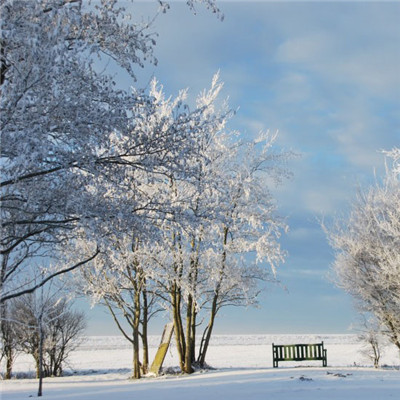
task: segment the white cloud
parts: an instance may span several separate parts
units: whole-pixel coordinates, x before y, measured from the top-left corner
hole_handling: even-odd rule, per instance
[[[361,5],[341,4],[337,5],[308,7],[312,10],[308,17],[303,15],[296,19],[292,26],[284,25],[283,41],[278,47],[275,54],[277,62],[290,64],[295,68],[299,68],[317,75],[320,80],[329,81],[333,85],[348,85],[366,94],[385,97],[390,96],[398,96],[398,89],[400,82],[399,66],[400,62],[400,53],[398,44],[400,40],[400,30],[399,25],[392,16],[400,11],[400,4],[384,5],[369,4]],[[333,14],[328,14],[326,10],[331,10]]]
[[[277,48],[276,55],[276,59],[278,62],[291,63],[301,63],[318,69],[329,61],[331,57],[332,51],[337,45],[336,44],[335,36],[333,34],[329,34],[325,32],[313,32],[298,36],[290,37]]]
[[[356,186],[368,176],[372,177],[374,169],[384,165],[379,150],[393,147],[399,141],[398,117],[388,114],[388,108],[398,111],[400,78],[399,25],[396,20],[396,14],[400,9],[399,4],[351,3],[325,4],[288,2],[224,3],[220,4],[226,18],[223,23],[199,6],[199,15],[193,16],[184,4],[173,3],[171,11],[157,19],[154,29],[161,34],[155,51],[161,63],[153,70],[168,91],[175,92],[180,88],[189,86],[193,95],[209,84],[212,75],[220,68],[225,87],[224,94],[230,96],[233,108],[240,107],[238,114],[229,125],[233,128],[238,127],[248,135],[253,135],[262,130],[280,131],[278,145],[309,155],[304,159],[291,164],[295,174],[294,180],[278,191],[279,201],[285,208],[327,214],[342,207],[355,191]]]

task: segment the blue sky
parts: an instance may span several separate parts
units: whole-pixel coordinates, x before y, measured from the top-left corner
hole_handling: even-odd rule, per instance
[[[376,177],[383,173],[384,161],[381,151],[400,145],[400,2],[392,2],[258,1],[226,2],[219,3],[225,17],[223,23],[199,5],[194,16],[182,2],[172,2],[170,11],[156,19],[152,29],[159,33],[155,54],[158,59],[158,66],[148,65],[138,73],[138,86],[143,86],[155,75],[169,94],[174,95],[179,89],[188,87],[193,96],[209,85],[214,72],[220,71],[221,80],[225,82],[223,94],[237,113],[229,127],[240,130],[245,136],[253,137],[261,130],[279,131],[278,147],[300,153],[301,157],[289,163],[295,176],[274,192],[281,216],[286,216],[291,231],[282,240],[282,245],[289,253],[286,263],[279,268],[278,275],[286,289],[274,286],[263,296],[260,309],[224,309],[216,327],[216,333],[345,333],[356,317],[351,300],[328,279],[333,256],[319,222],[345,214],[358,189],[374,182]],[[116,333],[112,320],[97,308],[92,314],[88,334]],[[136,18],[153,15],[155,1],[133,5]],[[134,85],[127,77],[116,76],[121,86],[128,87]],[[164,321],[154,324],[151,332],[157,334]]]

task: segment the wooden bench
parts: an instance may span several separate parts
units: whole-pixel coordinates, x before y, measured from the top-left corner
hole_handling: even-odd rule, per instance
[[[273,356],[273,367],[276,368],[278,367],[278,362],[285,361],[293,361],[316,360],[322,360],[323,364],[323,368],[327,366],[327,351],[324,347],[324,342],[314,344],[304,344],[282,345],[276,345],[272,344]]]

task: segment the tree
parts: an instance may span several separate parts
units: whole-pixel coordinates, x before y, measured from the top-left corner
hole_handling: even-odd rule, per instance
[[[44,347],[45,349],[45,358],[44,366],[45,376],[61,376],[63,373],[63,367],[71,352],[76,349],[82,340],[81,336],[85,332],[86,326],[86,318],[83,313],[72,309],[73,304],[65,299],[61,299],[57,305],[53,309],[54,318],[49,318],[49,322],[46,328],[46,335]]]
[[[132,102],[127,95],[116,91],[108,78],[95,72],[86,54],[93,53],[98,45],[98,53],[108,51],[131,69],[140,43],[134,40],[139,33],[137,27],[125,28],[114,20],[114,34],[104,31],[118,14],[112,5],[93,12],[82,12],[82,1],[40,2],[1,1],[2,22],[1,95],[2,219],[2,268],[1,293],[4,301],[3,285],[22,269],[27,258],[37,257],[43,249],[38,244],[63,242],[58,233],[72,229],[76,223],[85,213],[76,207],[84,196],[78,185],[84,185],[83,176],[89,165],[99,160],[95,147],[104,144],[112,131],[118,129],[118,123],[127,126],[126,115],[127,108]],[[116,41],[123,39],[122,32],[130,43],[123,54]],[[143,38],[141,47],[146,51],[150,38]],[[81,181],[77,186],[73,184],[74,179]],[[104,35],[109,39],[100,43]]]
[[[80,344],[80,338],[86,327],[85,317],[83,313],[73,310],[73,303],[64,297],[59,299],[59,292],[44,291],[42,290],[35,294],[24,295],[10,301],[10,308],[13,315],[14,330],[19,348],[23,351],[33,356],[36,364],[36,373],[37,377],[61,376],[63,372],[63,367],[70,354]]]
[[[146,127],[146,121],[157,109],[156,100],[137,90],[133,94],[117,89],[112,77],[98,67],[94,60],[113,61],[134,79],[134,66],[144,66],[144,60],[156,61],[153,55],[154,37],[149,31],[149,24],[133,24],[123,6],[118,8],[118,1],[102,0],[92,8],[81,0],[65,0],[23,1],[1,0],[1,83],[0,116],[1,138],[1,203],[2,235],[0,239],[1,264],[0,279],[0,302],[34,290],[59,274],[79,267],[98,255],[98,247],[93,248],[90,255],[56,271],[47,270],[42,282],[16,290],[11,283],[32,259],[56,253],[78,235],[77,230],[85,229],[100,238],[100,230],[126,226],[135,227],[143,232],[149,230],[145,210],[152,211],[163,207],[139,196],[124,209],[122,200],[125,189],[120,182],[126,171],[139,171],[147,173],[149,177],[184,168],[182,156],[191,151],[192,138],[185,129],[187,121],[183,117],[167,130],[161,122],[158,126]],[[205,5],[218,12],[213,0],[204,0]],[[120,213],[114,213],[117,203]],[[194,7],[195,1],[190,1],[189,6]]]
[[[114,241],[114,247],[105,254],[101,254],[80,273],[80,292],[91,298],[92,302],[100,304],[106,307],[112,316],[118,328],[126,339],[131,343],[133,351],[133,362],[132,375],[133,379],[139,379],[143,373],[147,373],[149,368],[148,325],[151,317],[161,310],[157,306],[151,278],[152,272],[147,266],[145,262],[147,255],[143,254],[139,238],[128,237]],[[140,355],[140,346],[143,350],[142,359]]]
[[[166,176],[143,183],[140,187],[142,194],[150,193],[168,206],[163,214],[153,212],[152,221],[156,227],[153,238],[142,237],[137,230],[122,236],[109,235],[110,246],[78,274],[84,278],[81,287],[95,301],[107,305],[123,335],[133,344],[134,362],[133,377],[140,378],[139,336],[145,339],[144,329],[147,325],[149,312],[143,294],[152,295],[149,299],[158,303],[157,309],[170,310],[182,372],[191,373],[196,360],[196,332],[200,321],[208,319],[198,363],[203,366],[217,314],[221,307],[229,305],[242,306],[256,305],[261,288],[260,283],[274,280],[274,269],[285,257],[279,245],[279,235],[287,228],[284,222],[276,213],[276,208],[268,187],[270,177],[282,178],[286,173],[281,164],[291,154],[274,152],[272,148],[276,135],[263,134],[254,142],[240,142],[237,132],[228,132],[225,125],[232,114],[228,107],[216,108],[215,103],[223,85],[215,75],[210,89],[200,94],[193,112],[186,107],[188,117],[192,116],[193,124],[187,128],[196,131],[192,147],[194,151],[184,160],[192,174],[185,175],[170,171]],[[165,100],[161,90],[154,82],[150,92],[159,102],[165,119],[177,114],[174,100]],[[265,260],[272,268],[272,273],[259,264]],[[142,369],[146,371],[147,357],[144,350]],[[126,201],[136,193],[127,189]],[[128,331],[122,326],[121,319],[127,320]],[[89,237],[81,241],[90,245]],[[125,175],[128,182],[132,177]],[[147,347],[143,341],[143,350]]]
[[[285,160],[293,155],[289,153],[276,153],[271,150],[277,136],[266,133],[252,142],[242,143],[236,149],[236,154],[225,169],[221,178],[224,196],[219,201],[219,205],[223,212],[223,219],[214,224],[213,231],[215,235],[213,239],[214,245],[209,253],[211,257],[208,262],[209,273],[208,290],[205,303],[209,308],[209,320],[204,332],[197,361],[202,367],[205,363],[205,358],[218,311],[225,305],[246,306],[257,304],[257,298],[260,291],[260,282],[275,281],[275,266],[284,261],[285,253],[280,247],[278,239],[287,228],[286,224],[276,213],[276,206],[269,190],[267,182],[272,177],[279,181],[289,173],[282,167]],[[266,261],[272,270],[272,274],[258,264]]]
[[[169,170],[167,176],[154,177],[150,180],[141,178],[140,192],[149,198],[156,198],[164,205],[163,214],[152,212],[151,217],[158,230],[151,239],[142,236],[138,231],[127,233],[123,236],[109,235],[111,245],[106,254],[101,254],[89,264],[94,268],[87,268],[80,274],[84,277],[83,291],[107,306],[124,335],[133,345],[134,360],[133,377],[140,378],[140,370],[146,371],[148,363],[147,342],[147,325],[149,317],[153,312],[150,307],[155,298],[151,293],[156,292],[160,296],[159,290],[154,289],[155,272],[153,248],[151,244],[155,241],[170,239],[170,227],[174,225],[174,229],[183,229],[193,223],[193,218],[187,215],[189,207],[188,191],[178,197],[173,195],[173,185],[178,184],[187,188],[193,186],[192,181],[197,175],[175,173],[178,171]],[[205,164],[209,156],[200,153],[199,149],[204,137],[218,131],[225,122],[225,113],[215,112],[215,104],[220,88],[215,77],[207,96],[201,93],[196,106],[192,111],[188,106],[183,104],[186,94],[184,90],[174,99],[165,97],[161,88],[154,79],[151,85],[150,94],[156,101],[158,112],[153,114],[151,118],[142,117],[148,130],[160,120],[166,126],[178,122],[182,128],[183,121],[187,121],[185,130],[193,133],[192,156],[188,155],[184,161],[188,168],[198,174],[200,161]],[[130,327],[132,334],[126,332],[119,320],[115,309],[119,309]],[[125,194],[127,203],[137,195],[135,185],[134,190],[128,189]],[[142,339],[143,349],[143,364],[139,360],[139,335]],[[127,185],[138,180],[136,172],[135,176],[126,174]]]
[[[391,166],[387,168],[386,176],[383,182],[377,184],[359,195],[357,200],[352,206],[352,210],[349,218],[338,222],[335,228],[328,232],[331,245],[336,251],[335,263],[333,267],[338,279],[338,285],[354,297],[362,311],[372,313],[384,328],[383,332],[400,350],[400,178],[400,164],[399,149],[395,149],[388,153],[392,158],[393,162]]]
[[[284,252],[280,249],[278,238],[287,225],[276,214],[274,202],[267,188],[267,179],[272,175],[282,178],[286,172],[278,166],[289,154],[275,154],[270,150],[275,137],[267,135],[251,143],[237,142],[236,133],[226,132],[222,124],[219,129],[203,137],[201,149],[208,154],[207,158],[198,157],[192,161],[200,164],[196,178],[188,183],[171,179],[170,196],[175,199],[185,199],[186,213],[168,221],[163,221],[163,239],[153,246],[151,253],[155,255],[155,278],[160,286],[164,307],[169,308],[174,322],[175,338],[182,372],[191,373],[196,360],[195,343],[198,321],[207,317],[206,311],[210,312],[197,361],[203,367],[217,313],[221,307],[227,305],[245,306],[255,304],[260,290],[259,282],[273,280],[273,275],[257,263],[267,261],[273,268],[284,260]]]
[[[198,310],[198,296],[201,292],[200,287],[205,278],[200,256],[205,251],[208,241],[204,240],[213,220],[218,218],[217,194],[219,183],[215,175],[216,161],[223,156],[224,147],[218,141],[224,137],[224,129],[227,121],[232,114],[226,106],[216,110],[215,102],[222,88],[218,75],[215,75],[210,89],[202,93],[197,99],[197,108],[207,110],[202,116],[202,120],[206,121],[213,116],[214,123],[206,128],[201,130],[196,147],[197,151],[188,161],[191,167],[196,171],[193,177],[183,180],[176,176],[171,174],[165,184],[165,192],[168,199],[173,203],[182,204],[181,210],[173,215],[170,219],[159,220],[160,231],[162,232],[161,240],[154,244],[150,243],[150,253],[157,255],[153,259],[155,274],[155,279],[160,287],[161,298],[165,307],[170,309],[174,326],[175,338],[182,371],[191,373],[194,359],[196,324],[196,317]]]
[[[368,318],[364,315],[361,315],[362,319],[360,326],[358,338],[365,343],[365,347],[363,348],[362,353],[364,355],[373,362],[375,368],[378,368],[384,345],[382,342],[382,331],[381,327],[374,318]]]
[[[17,338],[15,330],[15,325],[13,322],[12,314],[10,312],[9,305],[6,303],[0,305],[1,312],[0,327],[0,335],[1,345],[0,362],[5,360],[5,371],[2,379],[11,379],[12,375],[12,369],[14,361],[19,351],[18,346]]]

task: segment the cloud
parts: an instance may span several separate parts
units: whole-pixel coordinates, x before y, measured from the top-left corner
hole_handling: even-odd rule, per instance
[[[279,46],[278,47],[276,53],[276,60],[281,63],[303,64],[304,65],[311,66],[316,69],[319,69],[327,63],[331,57],[332,53],[332,49],[336,47],[335,35],[324,32],[314,33],[316,32],[298,36],[290,37]]]
[[[272,191],[276,197],[280,212],[290,216],[297,216],[302,214],[315,220],[315,215],[320,217],[333,214],[339,210],[347,207],[356,193],[358,185],[357,176],[358,170],[351,166],[347,162],[340,154],[331,153],[326,149],[322,148],[314,152],[304,153],[300,159],[294,160],[289,165],[294,174],[292,179],[280,187]]]
[[[159,33],[155,53],[160,63],[138,71],[139,85],[146,86],[153,74],[159,79],[168,94],[175,95],[179,89],[189,87],[191,98],[208,85],[218,69],[225,84],[222,96],[229,96],[231,107],[240,109],[229,125],[231,129],[238,129],[247,137],[254,136],[261,130],[279,131],[277,147],[294,150],[303,156],[288,163],[294,174],[294,178],[273,191],[280,215],[287,216],[291,231],[282,237],[282,247],[289,251],[287,262],[277,272],[292,293],[284,298],[282,290],[266,299],[274,304],[275,324],[281,327],[283,314],[294,322],[304,306],[315,307],[314,321],[319,331],[345,326],[350,317],[349,299],[326,281],[325,274],[333,260],[333,254],[315,216],[330,218],[336,214],[345,213],[358,187],[374,181],[374,169],[383,170],[383,158],[378,151],[399,145],[400,67],[400,26],[398,22],[400,2],[267,1],[251,2],[240,1],[219,3],[226,19],[222,22],[201,6],[197,7],[197,15],[193,15],[183,2],[171,2],[171,10],[157,18],[151,30]],[[126,2],[140,21],[142,15],[152,15],[158,2]],[[301,329],[305,322],[300,320],[295,329]],[[121,83],[128,87],[133,83],[127,80]],[[232,324],[237,324],[236,314]],[[323,300],[323,307],[316,309]]]
[[[225,85],[224,94],[229,95],[232,108],[240,107],[237,124],[248,134],[255,134],[254,129],[281,130],[281,142],[287,147],[310,151],[323,146],[342,154],[348,162],[371,173],[380,161],[377,150],[395,146],[395,136],[391,127],[400,122],[395,116],[398,108],[394,107],[390,116],[387,111],[389,103],[399,105],[400,76],[397,72],[400,66],[400,53],[398,49],[400,30],[394,16],[400,8],[397,4],[330,4],[285,2],[268,3],[221,3],[226,17],[223,23],[201,7],[197,15],[192,15],[185,4],[173,3],[170,11],[156,20],[154,29],[160,33],[155,51],[160,65],[152,70],[164,85],[166,90],[172,93],[183,87],[190,87],[192,97],[209,84],[212,75],[219,69]],[[244,121],[258,121],[245,126]]]
[[[342,154],[349,163],[372,173],[374,168],[379,168],[382,161],[378,151],[396,145],[400,134],[398,128],[400,121],[398,114],[400,79],[400,52],[398,46],[400,39],[400,29],[393,16],[400,11],[400,4],[358,4],[333,4],[324,6],[302,7],[298,18],[283,18],[284,22],[280,29],[282,41],[275,49],[275,61],[281,66],[281,76],[274,88],[278,102],[287,107],[291,120],[295,119],[304,126],[303,120],[308,118],[309,131],[306,135],[318,140],[319,145],[331,141],[332,150]],[[286,117],[286,134],[290,137],[285,141],[296,140],[298,132],[292,132],[293,123]],[[311,130],[319,126],[320,139]],[[305,8],[310,12],[307,16],[304,12]]]

